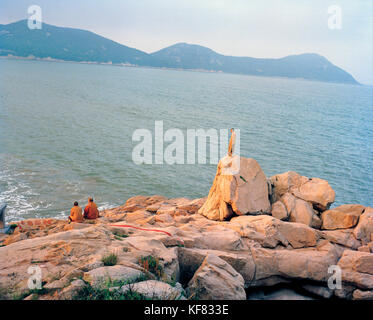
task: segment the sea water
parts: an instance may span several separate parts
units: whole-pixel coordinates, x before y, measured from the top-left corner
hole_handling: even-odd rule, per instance
[[[199,198],[207,195],[216,171],[216,164],[198,164],[170,165],[166,164],[136,165],[132,159],[132,151],[137,142],[132,142],[132,134],[137,129],[154,130],[155,121],[163,121],[164,129],[177,128],[184,132],[188,129],[212,129],[240,128],[240,152],[242,156],[255,158],[268,177],[291,170],[306,176],[326,179],[336,192],[335,205],[354,203],[373,206],[373,87],[317,82],[296,79],[270,78],[228,74],[84,64],[0,59],[0,203],[8,203],[8,220],[36,217],[66,217],[75,200],[84,206],[89,196],[93,196],[100,207],[105,208],[121,205],[131,196],[160,194],[169,197]]]

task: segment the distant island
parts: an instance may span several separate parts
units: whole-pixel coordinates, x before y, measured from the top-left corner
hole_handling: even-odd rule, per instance
[[[44,59],[91,63],[103,63],[119,65],[137,66],[220,72],[249,75],[275,77],[301,78],[311,80],[340,83],[359,84],[350,74],[335,65],[319,54],[311,53],[292,55],[277,59],[267,59],[244,57],[224,56],[204,46],[183,43],[179,43],[150,54],[118,43],[89,31],[70,28],[59,27],[43,23],[42,28],[30,30],[27,25],[27,19],[5,25],[0,25],[0,56],[19,57],[34,59]]]

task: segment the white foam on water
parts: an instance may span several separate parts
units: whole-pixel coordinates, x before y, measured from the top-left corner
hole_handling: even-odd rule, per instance
[[[102,203],[102,204],[98,206],[99,211],[110,209],[117,207],[119,205],[115,205],[108,203]]]
[[[21,176],[27,175],[25,172],[17,172],[10,167],[9,165],[5,164],[0,172],[0,178],[1,186],[0,193],[0,204],[7,204],[6,222],[15,221],[22,219],[33,218],[41,218],[46,216],[42,212],[49,208],[53,208],[54,204],[42,200],[38,201],[29,201],[33,197],[39,198],[40,194],[36,192],[25,182],[20,180]],[[48,214],[48,217],[60,219],[66,219],[70,213],[70,208],[66,208],[66,210],[56,211],[52,214]],[[107,202],[99,204],[98,208],[100,211],[116,207],[117,205]],[[76,184],[73,184],[68,187],[78,190],[80,186]],[[29,174],[34,175],[34,172]]]
[[[16,164],[19,160],[6,155],[2,162],[2,169],[0,173],[1,188],[0,193],[0,204],[7,204],[6,222],[27,218],[36,217],[38,216],[38,211],[42,208],[41,203],[31,203],[29,200],[30,197],[39,195],[25,182],[21,181],[20,177],[25,176],[26,172],[18,172],[12,169],[9,164]],[[49,207],[53,204],[47,204],[43,207]],[[26,173],[29,175],[33,175],[33,173]]]

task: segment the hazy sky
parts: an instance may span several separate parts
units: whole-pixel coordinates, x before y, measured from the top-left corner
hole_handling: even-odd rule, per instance
[[[338,66],[349,72],[359,81],[366,84],[373,84],[373,0],[202,0],[46,0],[0,0],[0,23],[4,24],[27,18],[27,6],[35,4],[41,6],[43,22],[60,26],[65,26],[89,30],[123,44],[148,52],[155,51],[178,42],[185,42],[206,46],[222,54],[240,56],[279,58],[287,55],[309,52],[319,53]],[[328,28],[328,8],[332,5],[337,5],[341,8],[342,28],[333,30]]]

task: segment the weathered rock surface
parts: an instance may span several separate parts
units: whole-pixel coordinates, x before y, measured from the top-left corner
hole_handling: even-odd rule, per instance
[[[353,230],[349,229],[342,229],[338,230],[329,230],[321,231],[321,236],[325,239],[333,243],[341,245],[345,247],[350,248],[356,250],[361,246],[361,242],[355,238],[353,234]]]
[[[230,252],[215,250],[198,249],[186,248],[179,248],[179,261],[181,270],[180,270],[182,282],[188,282],[193,276],[196,271],[200,266],[208,254],[212,254],[220,258],[225,261],[229,264],[237,271],[241,274],[245,282],[245,286],[249,286],[252,281],[253,281],[255,273],[255,264],[250,251],[236,252]]]
[[[113,266],[109,266],[97,268],[85,273],[83,279],[90,284],[95,286],[103,284],[106,280],[115,280],[132,281],[138,278],[144,274],[140,271],[126,266],[115,265]]]
[[[187,291],[191,297],[196,297],[202,300],[246,300],[246,294],[244,288],[244,282],[243,277],[226,262],[213,254],[208,254],[207,256],[190,281],[188,285]]]
[[[315,246],[319,237],[317,233],[314,229],[308,227],[303,224],[297,223],[284,222],[267,215],[263,215],[259,216],[242,216],[233,218],[227,226],[237,231],[242,237],[251,239],[256,241],[264,247],[274,248],[280,244],[286,247],[290,245],[294,248],[310,247]]]
[[[336,208],[323,212],[321,216],[322,222],[322,229],[334,230],[335,229],[345,229],[350,228],[356,226],[360,216],[366,207],[359,205],[342,205]]]
[[[326,180],[315,178],[309,178],[302,176],[295,172],[292,171],[270,177],[270,182],[272,185],[272,191],[271,198],[273,202],[280,200],[281,197],[287,193],[291,194],[298,198],[311,203],[313,207],[320,211],[326,210],[334,201],[335,197],[335,193]]]
[[[286,220],[293,222],[303,223],[308,226],[319,229],[321,225],[321,221],[317,214],[318,212],[313,209],[312,204],[301,199],[297,198],[290,193],[286,193],[273,205],[274,207],[277,203],[282,204],[285,209],[287,216]]]
[[[193,295],[201,299],[246,299],[245,288],[250,290],[278,285],[297,284],[315,297],[329,298],[334,296],[345,299],[373,299],[373,208],[356,205],[345,205],[325,211],[334,198],[334,192],[325,180],[303,177],[293,171],[272,177],[268,184],[258,164],[252,159],[240,158],[241,172],[227,177],[221,173],[230,168],[226,158],[221,165],[208,198],[194,199],[181,198],[170,199],[160,196],[139,196],[128,199],[125,205],[103,211],[97,220],[70,224],[65,221],[53,219],[36,219],[21,221],[12,235],[2,235],[0,239],[0,299],[9,299],[22,293],[28,299],[73,299],[84,286],[95,286],[106,279],[136,282],[122,287],[121,291],[135,288],[138,292],[150,299],[184,299],[182,285],[187,291],[186,297]],[[30,266],[42,269],[43,292],[39,294],[29,294],[28,283]],[[328,271],[329,267],[337,265],[342,269],[342,289],[329,289],[327,282],[331,275]],[[285,297],[300,299],[306,298],[288,289],[282,289],[273,294],[253,295],[248,298],[280,299]],[[104,266],[103,258],[109,254],[115,255],[117,259],[115,266]],[[271,209],[268,196],[273,204]],[[143,259],[151,259],[143,264]]]
[[[329,289],[328,287],[319,285],[311,284],[306,284],[302,286],[303,289],[310,293],[323,298],[326,299],[328,299],[332,297],[333,295],[333,290]]]
[[[307,181],[308,181],[308,178],[301,176],[297,173],[293,171],[289,171],[284,173],[275,175],[270,178],[270,181],[273,187],[272,190],[272,198],[273,202],[280,200],[281,197],[286,193],[291,193],[292,190],[298,187]]]
[[[353,293],[353,299],[356,300],[373,300],[373,290],[371,291],[365,291],[358,289],[356,289]]]
[[[337,263],[340,253],[337,248],[327,243],[321,243],[315,248],[306,248],[291,250],[274,250],[262,248],[252,248],[254,262],[256,266],[255,279],[250,286],[271,286],[275,284],[289,281],[291,279],[299,279],[325,282],[331,276],[328,273],[328,267]]]
[[[307,182],[303,183],[298,187],[292,190],[292,194],[297,197],[313,204],[314,207],[321,211],[328,209],[335,199],[335,193],[327,181],[322,179],[316,178],[310,178]]]
[[[373,241],[373,208],[369,207],[367,207],[361,216],[358,224],[354,230],[353,233],[356,238],[356,239],[361,240],[363,244],[365,244],[371,241]]]
[[[86,283],[82,280],[81,279],[77,279],[73,281],[72,281],[70,285],[62,290],[63,291],[59,294],[59,298],[65,300],[71,300],[75,298],[78,295],[79,291],[86,287]]]
[[[294,207],[290,212],[290,219],[288,219],[292,222],[297,222],[302,223],[308,226],[312,226],[313,220],[314,212],[310,204],[307,202],[303,200],[299,199],[295,199]]]
[[[220,160],[215,178],[206,201],[199,211],[199,213],[213,220],[223,220],[231,217],[234,213],[238,215],[252,214],[270,213],[270,205],[268,195],[268,187],[265,175],[258,163],[253,159],[239,158],[238,172],[234,174],[226,174],[226,171],[234,165],[234,159],[236,157],[227,157]]]
[[[276,254],[279,274],[287,278],[292,278],[305,279],[317,281],[326,281],[331,276],[328,273],[328,267],[337,263],[340,255],[338,249],[328,243],[324,243],[313,249],[311,248],[292,250],[285,250],[277,251]]]
[[[148,281],[143,281],[131,284],[124,285],[121,289],[122,293],[131,290],[140,294],[144,296],[148,299],[175,300],[185,299],[185,293],[183,289],[180,284],[174,287],[167,283],[155,280],[146,280]]]
[[[288,220],[289,216],[287,209],[283,203],[284,202],[278,201],[276,201],[272,206],[271,215],[276,218],[280,220]]]
[[[338,265],[342,270],[343,277],[342,278],[344,283],[350,284],[354,284],[357,288],[365,290],[373,290],[373,254],[359,251],[345,250],[341,258],[338,263]]]
[[[96,255],[102,254],[106,251],[106,247],[110,245],[110,236],[108,231],[101,227],[93,227],[80,230],[73,230],[60,232],[46,236],[20,241],[0,248],[0,288],[6,288],[15,286],[21,291],[27,287],[27,281],[30,275],[27,271],[30,266],[40,266],[42,270],[44,280],[54,279],[57,275],[61,278],[66,274],[83,264],[87,263]]]

